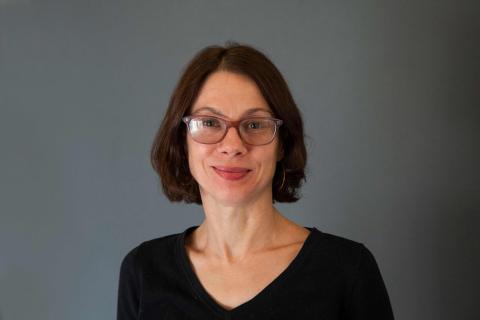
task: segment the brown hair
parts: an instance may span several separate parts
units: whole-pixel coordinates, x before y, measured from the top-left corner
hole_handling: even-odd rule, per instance
[[[272,184],[273,201],[284,202],[294,202],[299,199],[298,190],[305,179],[305,170],[307,155],[304,141],[303,122],[299,111],[294,101],[287,84],[281,74],[271,61],[262,53],[250,46],[230,42],[223,46],[208,46],[197,53],[187,66],[179,80],[170,99],[169,105],[159,129],[156,134],[151,150],[150,156],[152,166],[159,176],[164,193],[170,201],[184,201],[188,203],[202,204],[198,184],[190,173],[186,149],[186,127],[182,122],[182,117],[187,115],[196,99],[201,88],[207,77],[214,72],[222,70],[244,75],[255,81],[266,101],[276,117],[284,121],[279,130],[280,143],[283,148],[283,158],[278,162]]]

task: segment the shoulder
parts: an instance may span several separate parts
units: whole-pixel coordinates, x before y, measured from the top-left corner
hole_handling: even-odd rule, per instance
[[[371,252],[363,243],[341,236],[317,230],[317,233],[312,245],[312,256],[325,267],[330,267],[347,273],[352,275],[357,273],[362,263],[375,263],[375,260]]]
[[[144,241],[128,250],[122,261],[122,268],[126,269],[126,268],[146,271],[158,269],[159,265],[165,267],[169,264],[173,264],[175,260],[175,248],[182,233],[174,233]]]
[[[341,236],[321,231],[316,228],[315,248],[319,251],[327,252],[331,252],[336,251],[340,256],[346,255],[350,256],[353,254],[357,254],[362,251],[366,249],[365,245],[363,243]]]
[[[318,238],[314,249],[315,263],[317,269],[322,268],[323,274],[327,275],[330,281],[341,284],[341,295],[344,299],[343,310],[346,319],[393,319],[393,313],[384,281],[376,261],[371,251],[362,243],[338,236],[322,232]]]

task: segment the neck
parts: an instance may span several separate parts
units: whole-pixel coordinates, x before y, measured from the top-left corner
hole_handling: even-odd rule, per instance
[[[215,201],[211,201],[202,198],[203,206],[205,213],[205,219],[195,232],[195,247],[206,254],[225,262],[233,262],[243,260],[249,255],[264,250],[273,244],[279,236],[281,227],[285,225],[285,219],[273,206],[271,198],[265,197],[245,205],[239,206],[221,204]]]

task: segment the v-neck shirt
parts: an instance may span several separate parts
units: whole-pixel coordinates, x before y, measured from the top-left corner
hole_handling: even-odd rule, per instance
[[[312,234],[311,230],[299,251],[296,256],[280,274],[264,288],[251,299],[229,310],[223,308],[211,297],[205,289],[192,269],[190,260],[185,249],[185,239],[196,227],[190,228],[179,237],[178,246],[178,251],[180,254],[182,260],[181,264],[189,281],[191,282],[192,286],[198,295],[204,299],[205,303],[209,305],[215,313],[221,316],[236,313],[243,309],[248,308],[262,300],[263,296],[268,295],[270,291],[275,291],[275,287],[281,285],[285,280],[303,260],[307,251],[311,248]],[[224,317],[224,318],[229,319],[228,317]]]
[[[323,232],[314,227],[306,227],[310,232],[296,256],[281,273],[251,299],[229,310],[225,309],[214,300],[203,286],[194,271],[185,247],[185,238],[199,226],[192,226],[181,232],[146,241],[130,250],[121,263],[119,279],[117,309],[117,320],[206,319],[212,320],[229,319],[343,319],[394,319],[388,295],[376,261],[372,254],[363,244]]]

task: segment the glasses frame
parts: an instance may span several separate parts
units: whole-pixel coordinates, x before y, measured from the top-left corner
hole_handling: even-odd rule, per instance
[[[283,120],[271,117],[249,117],[234,121],[227,120],[223,118],[214,116],[206,115],[193,115],[189,116],[186,116],[181,119],[187,126],[189,132],[191,135],[190,126],[190,121],[196,118],[213,118],[218,120],[226,125],[226,127],[223,134],[219,140],[215,142],[208,143],[197,141],[192,134],[192,139],[198,143],[207,144],[215,144],[220,142],[224,139],[228,132],[231,127],[236,128],[237,132],[243,143],[254,146],[259,146],[266,145],[272,142],[275,138],[277,134],[279,127],[283,124]],[[247,142],[243,137],[240,128],[239,128],[241,123],[248,120],[256,119],[271,120],[275,123],[274,132],[270,141],[262,144],[252,144]]]

